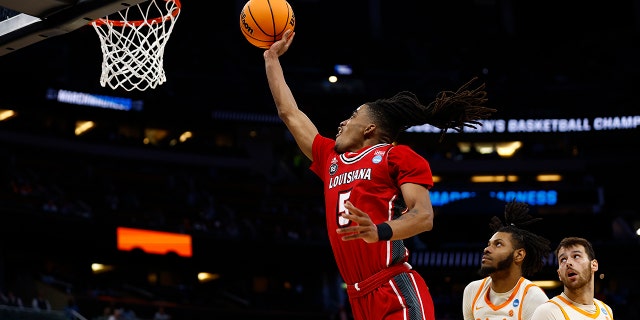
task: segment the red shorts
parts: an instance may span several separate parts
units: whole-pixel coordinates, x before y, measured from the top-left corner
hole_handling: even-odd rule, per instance
[[[376,319],[393,320],[435,320],[434,305],[429,289],[424,280],[416,271],[400,266],[390,268],[381,274],[366,280],[359,284],[349,285],[347,289],[354,320],[372,320]]]

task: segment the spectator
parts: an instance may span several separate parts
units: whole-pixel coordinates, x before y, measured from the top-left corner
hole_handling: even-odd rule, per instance
[[[124,319],[123,315],[124,311],[124,309],[120,308],[114,308],[113,307],[112,312],[108,317],[107,319],[110,320],[120,320]]]
[[[36,297],[33,298],[32,302],[32,306],[34,310],[41,311],[51,311],[51,305],[47,298],[45,298],[43,294],[40,292],[38,292]]]
[[[166,311],[164,307],[165,306],[159,306],[154,316],[153,320],[170,320],[171,318],[171,317]]]
[[[6,297],[7,298],[6,303],[9,307],[10,306],[22,309],[24,307],[22,299],[18,296],[12,291],[8,291]]]
[[[102,314],[92,319],[95,320],[109,320],[111,317],[113,313],[113,309],[109,306],[105,306]]]
[[[74,298],[69,298],[67,304],[64,309],[65,317],[70,320],[73,320],[77,318],[75,313],[79,313],[79,308],[77,304],[76,303]]]

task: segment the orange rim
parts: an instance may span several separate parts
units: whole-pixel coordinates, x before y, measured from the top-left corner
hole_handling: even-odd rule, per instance
[[[176,4],[176,8],[167,14],[161,17],[153,18],[155,19],[139,20],[128,21],[120,20],[111,20],[104,18],[100,18],[92,22],[96,26],[101,26],[107,24],[113,26],[119,27],[136,26],[156,24],[159,24],[163,22],[176,17],[179,13],[181,9],[181,5],[180,0],[163,0],[166,2],[173,2]]]

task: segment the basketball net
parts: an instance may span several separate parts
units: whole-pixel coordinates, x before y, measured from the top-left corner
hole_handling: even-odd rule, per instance
[[[108,86],[113,89],[122,88],[127,91],[152,89],[166,81],[166,77],[163,66],[163,58],[165,46],[181,11],[181,5],[179,0],[149,0],[103,18],[91,22],[99,37],[103,56],[100,84],[104,87]]]

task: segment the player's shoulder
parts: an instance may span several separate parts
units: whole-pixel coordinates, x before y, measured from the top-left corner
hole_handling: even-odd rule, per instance
[[[548,301],[536,307],[536,309],[531,317],[531,320],[545,320],[564,319],[564,315],[562,314],[562,310],[556,305],[550,301]],[[560,317],[556,316],[559,314]]]
[[[483,282],[488,281],[490,281],[490,278],[483,278],[481,279],[473,280],[466,285],[464,291],[476,291],[482,287],[483,286]]]
[[[314,144],[335,145],[335,139],[330,138],[322,135],[318,133],[314,138],[313,142]]]
[[[604,301],[596,298],[593,298],[594,301],[603,305],[607,305]]]
[[[534,319],[548,319],[544,317],[540,318],[542,316],[547,315],[551,315],[557,312],[562,312],[560,308],[557,304],[553,302],[553,298],[537,306],[534,313]]]
[[[420,158],[424,159],[424,157],[422,156],[408,145],[400,144],[396,144],[398,145],[390,145],[388,151],[389,149],[388,153],[390,156],[397,157],[405,157]]]
[[[610,316],[612,316],[613,311],[612,311],[611,307],[604,302],[604,301],[594,298],[594,300],[598,306],[599,307],[600,307],[602,312]]]
[[[329,152],[331,152],[334,148],[335,144],[335,140],[321,135],[317,134],[314,139],[312,143],[312,147],[314,151]]]

